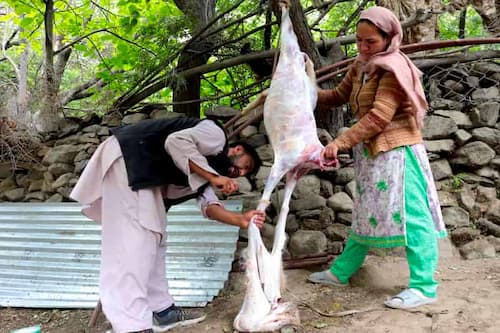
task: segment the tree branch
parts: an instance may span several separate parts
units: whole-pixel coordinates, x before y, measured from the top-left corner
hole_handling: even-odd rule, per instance
[[[54,52],[55,55],[59,53],[64,51],[65,49],[69,48],[94,34],[101,32],[105,32],[110,34],[114,36],[119,39],[138,47],[139,48],[146,51],[154,56],[156,56],[156,54],[152,51],[148,49],[143,47],[137,43],[133,41],[127,39],[110,30],[107,28],[103,28],[88,33],[67,44],[58,50]]]
[[[319,17],[310,25],[310,27],[314,27],[320,23],[321,21],[336,3],[343,1],[348,1],[346,0],[335,0],[333,1],[332,1],[326,5],[323,2],[323,5],[319,7],[326,7],[326,9],[325,10],[321,10],[320,13]]]
[[[369,0],[363,0],[359,6],[357,8],[349,17],[344,24],[340,30],[338,31],[337,36],[339,36],[343,35],[349,26],[364,8]]]
[[[6,51],[7,49],[8,40],[6,36],[7,32],[6,28],[2,37],[2,39],[1,48],[3,57],[10,63],[13,68],[16,75],[16,77],[19,81],[20,77],[19,69],[13,59],[8,55]],[[11,34],[10,40],[13,36]]]
[[[204,65],[188,69],[184,71],[168,75],[154,82],[138,91],[134,94],[116,101],[113,106],[114,109],[125,110],[129,108],[161,89],[168,86],[174,77],[188,77],[192,75],[198,75],[218,70],[243,64],[251,60],[266,58],[275,55],[276,49],[248,54],[223,61]],[[451,41],[437,41],[406,45],[401,48],[405,53],[409,53],[432,49],[456,46],[485,44],[500,43],[500,38],[489,38],[487,39],[467,39]],[[331,75],[332,73],[319,77],[319,74],[330,72],[332,68],[341,67],[337,63],[317,70],[318,80],[320,80]],[[348,59],[340,63],[348,64],[354,59]]]
[[[229,8],[225,11],[216,16],[198,32],[193,36],[192,36],[191,40],[195,40],[199,37],[206,37],[202,34],[206,31],[212,26],[221,18],[232,11],[240,6],[245,0],[241,0]]]
[[[108,21],[109,21],[107,14],[110,14],[114,16],[118,16],[116,14],[105,8],[101,6],[101,5],[94,1],[90,1],[93,5],[100,9],[101,11]]]
[[[20,28],[16,28],[11,34],[9,38],[8,38],[2,43],[5,51],[11,47],[21,45],[21,42],[19,41],[14,41],[14,39],[18,32],[20,32]],[[6,31],[5,32],[6,34]]]
[[[72,101],[82,99],[93,95],[93,92],[90,92],[90,89],[102,87],[106,85],[103,79],[94,78],[93,79],[62,94],[64,97],[61,98],[61,105],[66,105]]]
[[[426,59],[414,60],[415,65],[422,70],[436,66],[440,66],[449,65],[462,62],[468,62],[475,61],[480,59],[484,60],[485,59],[500,58],[500,51],[492,50],[487,50],[485,51],[478,51],[471,54],[462,55],[456,56],[450,56],[443,58],[439,58],[435,59],[431,58]]]
[[[401,46],[400,50],[407,54],[423,51],[444,48],[488,44],[500,44],[500,37],[496,38],[477,38],[456,40],[440,41],[432,41],[405,45]],[[350,58],[334,64],[326,66],[317,70],[316,73],[318,77],[318,82],[323,82],[346,70],[348,65],[356,58]],[[333,72],[331,71],[338,68],[343,68]],[[320,75],[327,72],[329,74]]]
[[[256,10],[254,11],[249,13],[239,18],[229,22],[212,31],[211,31],[207,34],[201,36],[199,37],[203,38],[216,34],[221,31],[225,30],[232,26],[236,24],[242,23],[243,21],[256,15],[259,14],[260,10]]]
[[[65,51],[58,55],[55,66],[55,77],[58,83],[57,84],[59,87],[61,80],[61,79],[66,68],[67,63],[71,55],[72,51],[72,49],[66,49]]]

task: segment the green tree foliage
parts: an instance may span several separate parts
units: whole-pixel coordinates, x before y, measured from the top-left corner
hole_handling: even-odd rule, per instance
[[[454,13],[445,13],[439,16],[439,25],[440,39],[446,40],[455,39],[459,38],[459,19],[460,13],[456,12]],[[465,28],[465,38],[480,37],[484,37],[488,35],[483,27],[481,18],[476,11],[472,8],[467,8],[467,18]]]
[[[56,55],[68,48],[73,49],[62,78],[60,95],[66,94],[88,82],[99,79],[103,80],[103,84],[91,86],[83,96],[77,96],[64,106],[65,114],[82,115],[88,112],[107,112],[118,98],[132,94],[155,83],[161,83],[163,88],[146,95],[142,101],[170,103],[172,99],[172,85],[182,84],[182,78],[177,76],[176,67],[180,52],[192,38],[207,38],[213,35],[218,37],[208,64],[215,64],[240,56],[243,46],[248,43],[252,51],[262,51],[269,47],[278,47],[278,30],[275,17],[266,12],[265,1],[220,0],[216,2],[216,19],[200,33],[193,30],[194,22],[183,14],[174,1],[168,0],[55,0],[54,29]],[[0,0],[0,29],[5,50],[0,56],[0,86],[15,85],[15,68],[6,59],[11,58],[15,64],[19,65],[21,55],[27,46],[30,51],[28,78],[32,111],[36,111],[39,97],[44,41],[44,0]],[[207,109],[220,104],[241,107],[248,102],[249,98],[268,84],[268,79],[260,82],[244,63],[203,73],[201,89],[202,108]],[[355,30],[356,11],[361,4],[366,7],[373,5],[373,1],[323,1],[303,0],[302,5],[316,41],[329,39],[351,34]],[[440,28],[443,38],[454,39],[457,34],[457,16],[441,16]],[[473,10],[468,12],[467,37],[484,35],[480,20]],[[351,44],[344,49],[345,55],[353,55],[356,51]],[[318,2],[325,5],[317,9]]]
[[[162,60],[171,58],[170,66],[175,66],[175,54],[186,39],[186,19],[171,1],[126,0],[118,1],[55,1],[55,35],[60,39],[54,50],[60,50],[72,46],[73,52],[69,65],[63,78],[62,87],[69,89],[95,77],[105,79],[106,87],[76,107],[86,109],[101,105],[105,106],[113,96],[133,85],[138,78],[148,74],[152,68],[159,66]],[[43,1],[27,1],[14,0],[5,2],[13,11],[1,17],[4,25],[8,23],[21,29],[15,40],[28,40],[33,53],[30,69],[30,78],[34,86],[39,79],[44,37],[43,20],[44,6]],[[7,51],[15,58],[19,58],[22,48],[13,47]]]

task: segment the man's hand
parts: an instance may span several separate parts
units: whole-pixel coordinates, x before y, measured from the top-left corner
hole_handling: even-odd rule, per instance
[[[238,188],[238,183],[231,179],[231,178],[223,176],[216,176],[211,179],[211,184],[218,189],[223,193],[227,195],[231,194],[237,191],[239,187]]]
[[[337,158],[338,151],[338,147],[336,143],[334,142],[330,142],[323,150],[321,153],[321,157],[324,159],[332,160],[336,160]]]
[[[209,218],[228,224],[237,226],[241,228],[247,229],[252,222],[260,229],[263,225],[265,221],[265,212],[257,210],[253,210],[243,213],[238,213],[227,210],[222,206],[217,204],[211,204],[206,209],[206,213]]]
[[[260,229],[262,228],[265,222],[265,214],[263,211],[257,210],[251,210],[241,214],[241,227],[247,229],[252,222]]]

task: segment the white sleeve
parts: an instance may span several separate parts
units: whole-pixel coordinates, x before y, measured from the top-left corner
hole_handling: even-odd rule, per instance
[[[208,206],[213,205],[218,205],[222,207],[224,207],[223,203],[221,202],[214,191],[212,187],[208,186],[207,186],[203,192],[197,198],[197,202],[200,207],[201,211],[205,217],[208,217],[206,213]]]
[[[218,174],[215,170],[210,167],[205,156],[218,154],[222,151],[226,142],[226,138],[223,130],[211,120],[205,120],[196,125],[196,126],[175,132],[168,136],[165,142],[165,148],[172,158],[177,167],[185,173],[188,177],[188,181],[190,188],[194,191],[207,182],[204,178],[195,173],[191,173],[189,166],[189,159],[203,169],[214,174]]]

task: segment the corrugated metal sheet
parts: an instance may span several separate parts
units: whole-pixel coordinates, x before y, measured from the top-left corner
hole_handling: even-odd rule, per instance
[[[0,203],[0,306],[47,308],[94,308],[98,299],[98,278],[100,258],[100,225],[91,221],[80,213],[80,205],[73,203]],[[201,214],[195,201],[191,200],[183,204],[171,207],[168,216],[167,258],[168,267],[167,274],[171,293],[179,306],[204,306],[216,296],[223,287],[230,271],[238,235],[238,228],[205,219]],[[241,201],[224,201],[226,208],[233,211],[241,211]]]

